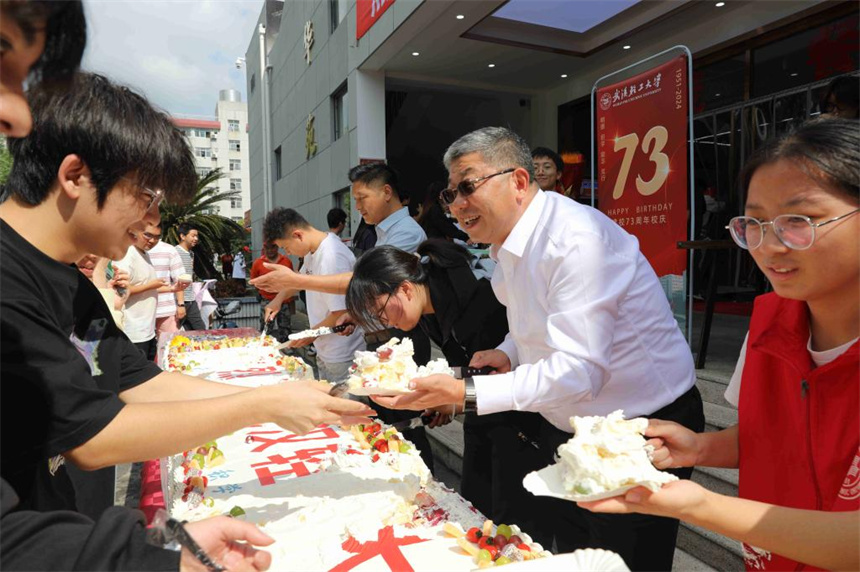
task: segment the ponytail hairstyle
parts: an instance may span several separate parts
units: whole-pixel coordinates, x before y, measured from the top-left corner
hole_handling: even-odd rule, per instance
[[[357,324],[369,332],[380,328],[376,313],[376,298],[391,295],[406,281],[428,288],[431,273],[458,267],[470,268],[472,255],[463,247],[452,242],[439,239],[430,239],[420,244],[415,255],[389,245],[375,247],[361,256],[356,263],[346,293],[346,308]]]

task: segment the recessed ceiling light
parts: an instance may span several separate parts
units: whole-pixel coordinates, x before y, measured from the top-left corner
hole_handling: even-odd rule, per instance
[[[456,19],[461,20],[465,18],[465,16],[461,14],[457,14],[459,15],[456,15]]]
[[[561,74],[561,76],[559,77],[563,78],[567,78],[568,76],[568,74]]]
[[[412,52],[412,56],[418,56],[421,54],[418,52]]]
[[[624,50],[628,50],[631,49],[632,46],[630,45],[624,45],[623,48]]]
[[[495,66],[495,64],[491,63],[492,64],[488,64],[489,69],[490,68],[494,68]]]
[[[714,5],[717,7],[723,7],[725,4],[725,2],[724,2],[720,1],[722,2],[718,2]]]
[[[796,72],[794,72],[790,74],[790,77],[797,77],[798,75],[798,73]]]
[[[720,93],[716,93],[715,96],[716,97],[720,97],[721,95]]]

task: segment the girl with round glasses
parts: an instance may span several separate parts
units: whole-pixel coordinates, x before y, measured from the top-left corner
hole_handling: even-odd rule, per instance
[[[770,143],[750,160],[740,176],[746,195],[745,215],[732,220],[729,228],[735,241],[750,253],[775,290],[756,299],[748,334],[725,398],[738,407],[738,424],[719,432],[696,434],[675,423],[652,420],[647,433],[656,449],[652,461],[659,468],[699,465],[739,468],[739,499],[713,493],[690,481],[672,482],[656,493],[640,488],[614,499],[583,504],[588,509],[604,512],[638,512],[679,518],[742,541],[748,570],[800,570],[807,566],[829,569],[860,569],[860,439],[858,337],[860,333],[860,163],[860,126],[855,120],[825,119],[804,124],[796,131]]]

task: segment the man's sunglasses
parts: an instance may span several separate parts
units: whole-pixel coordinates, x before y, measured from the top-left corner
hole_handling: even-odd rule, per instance
[[[454,188],[449,188],[440,192],[439,198],[441,203],[446,206],[453,204],[459,194],[465,197],[471,195],[476,191],[478,184],[484,181],[497,176],[510,173],[516,170],[516,168],[511,168],[485,176],[471,179],[466,179],[462,181]]]

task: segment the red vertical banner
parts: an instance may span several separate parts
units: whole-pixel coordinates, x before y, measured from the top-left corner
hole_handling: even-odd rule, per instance
[[[356,28],[356,40],[362,38],[388,8],[393,4],[395,0],[356,0],[357,27]]]
[[[664,64],[631,78],[598,89],[596,96],[596,125],[598,205],[601,210],[639,240],[641,250],[659,277],[684,276],[687,266],[687,252],[677,248],[677,242],[687,240],[689,187],[688,152],[689,119],[687,58],[680,56]],[[667,294],[677,288],[669,287]]]

